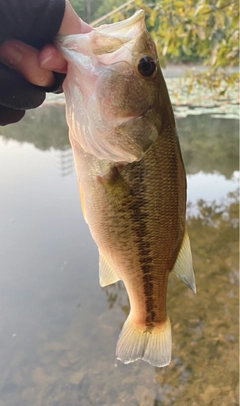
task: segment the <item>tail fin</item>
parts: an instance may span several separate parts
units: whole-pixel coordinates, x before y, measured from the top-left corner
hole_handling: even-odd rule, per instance
[[[136,326],[133,322],[130,314],[124,325],[119,337],[119,340],[117,344],[116,357],[126,364],[141,359],[148,362],[153,365],[159,367],[163,367],[169,364],[171,360],[172,341],[171,332],[171,325],[169,317],[167,317],[166,321],[154,327],[152,330],[145,328]]]

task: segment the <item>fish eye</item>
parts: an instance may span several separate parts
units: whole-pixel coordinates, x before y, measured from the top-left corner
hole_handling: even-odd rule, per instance
[[[157,66],[156,62],[152,57],[148,56],[143,56],[139,61],[137,67],[140,74],[144,77],[151,77],[156,71]]]

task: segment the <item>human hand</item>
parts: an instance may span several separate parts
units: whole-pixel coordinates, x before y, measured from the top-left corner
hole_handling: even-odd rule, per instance
[[[48,44],[40,51],[29,45],[17,40],[7,40],[0,48],[0,61],[4,64],[18,72],[29,82],[41,87],[50,87],[54,85],[55,81],[53,72],[63,73],[67,73],[67,62],[58,51],[54,45]],[[82,21],[73,9],[67,0],[64,15],[59,31],[58,35],[67,35],[90,32],[92,29],[89,25]]]

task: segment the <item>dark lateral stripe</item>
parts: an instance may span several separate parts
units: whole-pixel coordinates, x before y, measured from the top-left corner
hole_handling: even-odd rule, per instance
[[[147,202],[145,198],[146,187],[144,181],[144,167],[138,162],[134,168],[139,170],[134,171],[134,176],[131,180],[132,199],[130,205],[130,210],[133,228],[136,236],[135,243],[136,241],[138,252],[138,256],[141,267],[146,309],[147,316],[146,317],[146,324],[149,328],[153,327],[153,324],[156,317],[154,310],[154,288],[152,271],[153,273],[151,250],[147,229],[148,213],[144,210],[147,206]]]

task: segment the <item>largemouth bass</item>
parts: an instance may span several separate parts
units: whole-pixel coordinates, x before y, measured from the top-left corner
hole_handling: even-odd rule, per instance
[[[141,359],[161,368],[170,363],[171,357],[171,327],[166,307],[167,288],[169,273],[173,272],[195,292],[195,282],[190,245],[185,223],[186,205],[186,177],[178,140],[175,121],[165,82],[159,65],[156,47],[145,26],[143,11],[139,11],[130,18],[124,21],[100,27],[87,34],[58,38],[57,45],[68,62],[68,73],[64,85],[67,107],[67,118],[79,184],[83,213],[99,250],[100,264],[100,285],[105,286],[122,279],[128,293],[130,304],[130,313],[124,325],[117,344],[116,357],[126,363]]]

